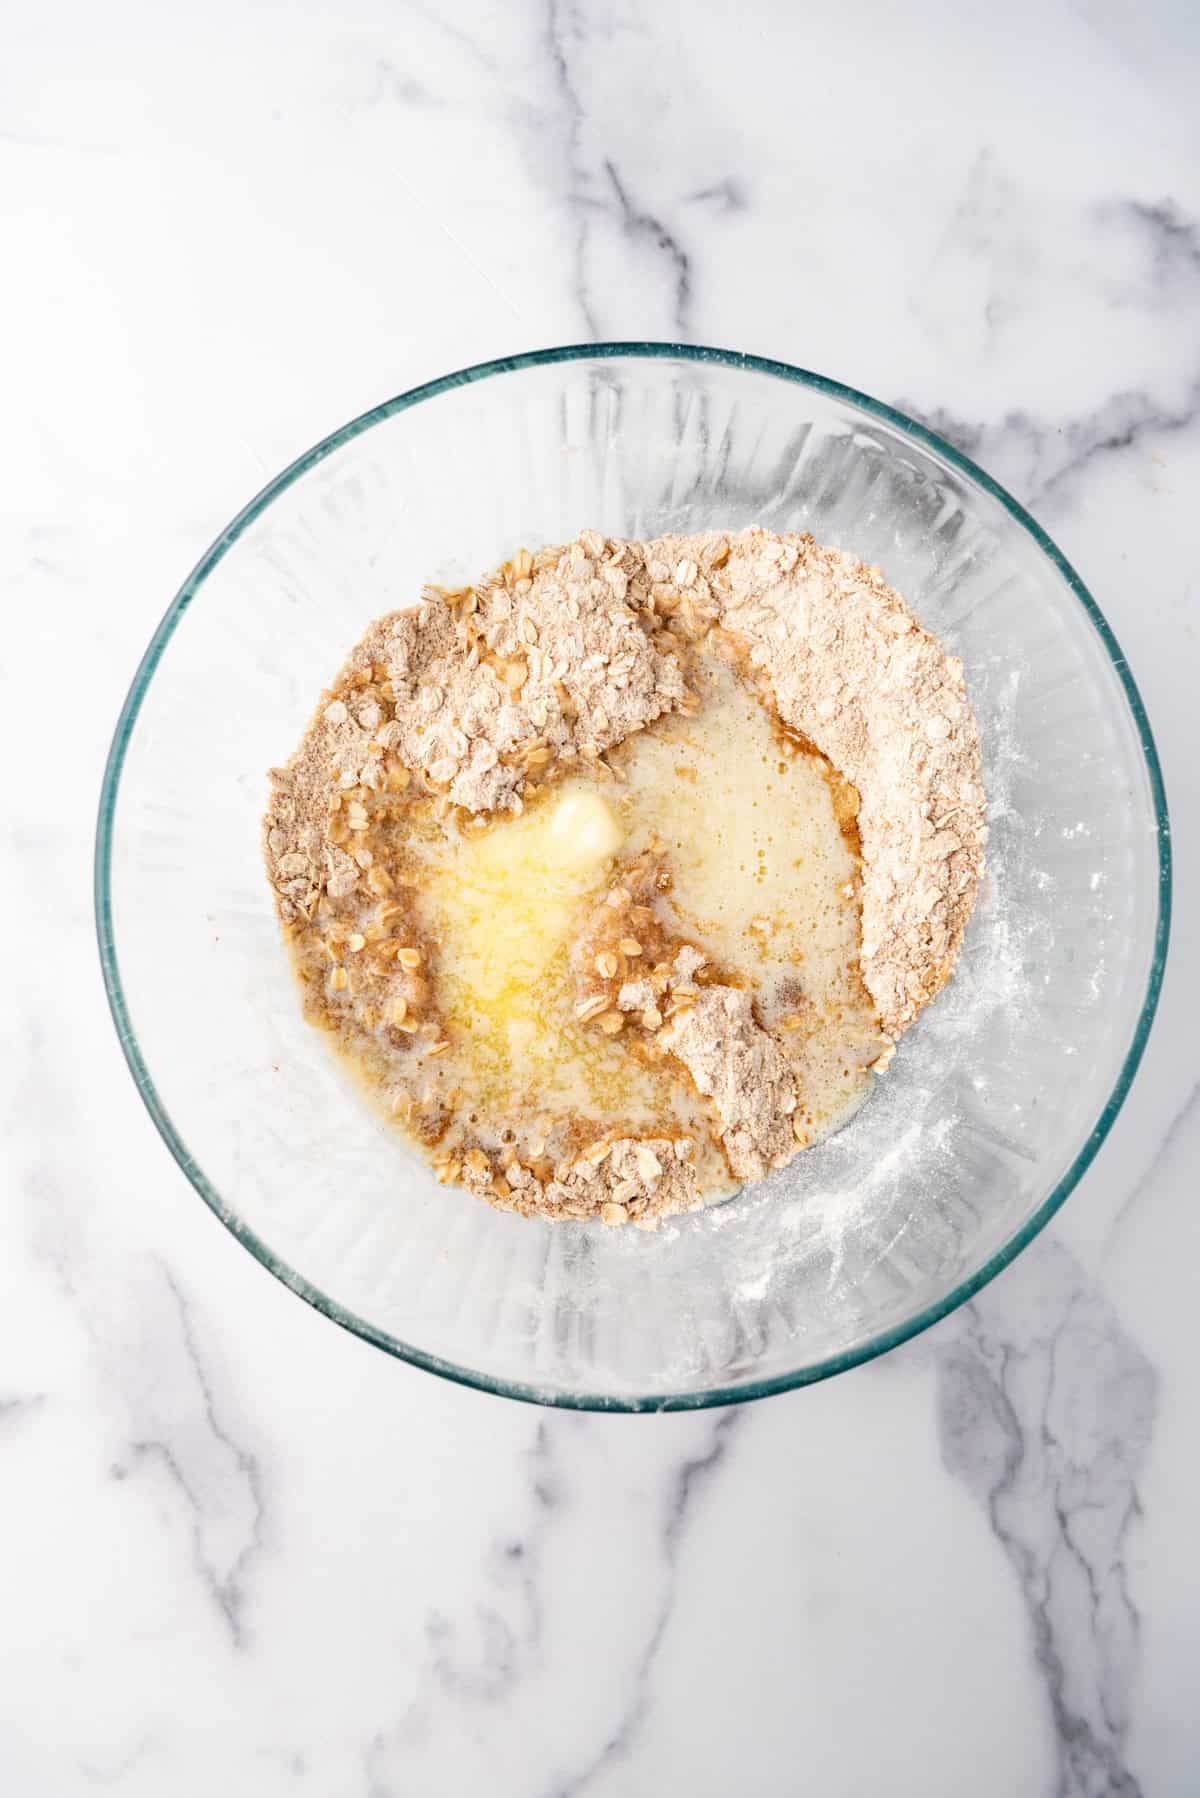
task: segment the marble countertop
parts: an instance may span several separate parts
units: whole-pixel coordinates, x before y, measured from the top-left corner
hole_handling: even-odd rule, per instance
[[[0,27],[0,197],[6,242],[3,575],[7,994],[2,1152],[0,1791],[6,1796],[425,1798],[818,1793],[823,1798],[1185,1795],[1200,1785],[1197,1284],[1200,1263],[1196,703],[1200,666],[1195,494],[1200,486],[1200,15],[1184,1],[1014,0],[1008,5],[590,0],[346,0],[336,6],[63,4],[9,8]],[[830,374],[932,420],[1030,505],[1091,585],[1139,680],[1164,760],[1177,849],[1177,919],[1166,988],[1146,1060],[1109,1142],[1052,1228],[977,1300],[901,1351],[822,1386],[728,1412],[640,1419],[547,1413],[440,1383],[343,1334],[280,1287],[220,1227],[172,1164],[131,1086],[106,1012],[92,936],[88,864],[101,763],[131,670],[180,578],[243,500],[310,441],[387,394],[488,355],[596,336],[679,337],[765,353]]]

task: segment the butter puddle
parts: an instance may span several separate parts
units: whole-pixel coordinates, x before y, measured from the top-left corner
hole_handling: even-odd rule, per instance
[[[628,1052],[577,1023],[574,1013],[568,955],[587,910],[606,884],[625,835],[617,816],[600,792],[582,782],[568,781],[554,788],[542,803],[520,818],[501,820],[480,836],[468,836],[434,854],[423,899],[442,948],[439,979],[444,1014],[470,1036],[472,1059],[490,1104],[513,1110],[572,1108],[590,1117],[616,1115],[649,1122],[671,1110],[671,1083],[662,1072],[642,1067]]]

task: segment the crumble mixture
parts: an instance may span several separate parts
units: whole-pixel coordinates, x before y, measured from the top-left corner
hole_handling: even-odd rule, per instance
[[[848,1116],[892,1057],[894,1042],[949,977],[975,897],[986,837],[978,739],[959,664],[920,626],[878,570],[805,537],[751,531],[628,542],[585,531],[572,545],[518,555],[468,589],[426,589],[419,604],[373,624],[322,701],[296,754],[273,778],[263,837],[267,866],[308,1015],[325,1028],[445,1179],[518,1213],[649,1226],[779,1166]]]

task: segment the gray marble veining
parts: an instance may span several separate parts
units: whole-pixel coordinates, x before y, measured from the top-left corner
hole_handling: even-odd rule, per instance
[[[1118,1793],[1133,1798],[1143,1790],[1127,1766],[1125,1749],[1141,1622],[1129,1585],[1130,1536],[1142,1516],[1137,1483],[1156,1421],[1158,1379],[1153,1367],[1069,1253],[1052,1239],[1029,1250],[1019,1303],[1006,1302],[1003,1290],[986,1290],[964,1310],[961,1326],[938,1352],[938,1420],[944,1461],[985,1507],[990,1526],[1015,1572],[1029,1615],[1035,1656],[1053,1719],[1059,1761],[1058,1790],[1079,1798]]]

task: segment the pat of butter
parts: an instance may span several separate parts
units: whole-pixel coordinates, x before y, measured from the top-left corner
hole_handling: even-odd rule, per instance
[[[551,812],[548,827],[548,848],[562,865],[584,869],[595,866],[611,858],[621,845],[624,833],[613,810],[599,794],[584,788],[565,791]]]

